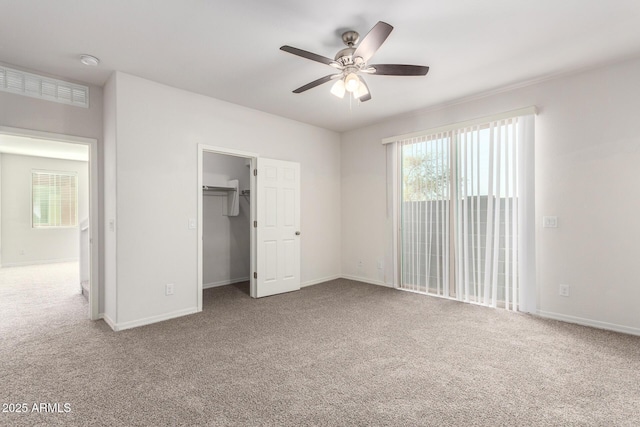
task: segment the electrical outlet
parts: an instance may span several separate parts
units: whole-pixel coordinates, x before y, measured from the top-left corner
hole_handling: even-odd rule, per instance
[[[384,268],[384,261],[382,260],[378,260],[377,264],[377,268],[381,270]]]
[[[557,228],[558,226],[558,220],[556,216],[544,216],[543,219],[543,228]]]
[[[19,251],[21,252],[18,254],[22,255],[25,255],[25,251],[23,249]]]
[[[165,292],[166,296],[173,295],[174,293],[174,284],[167,284],[165,288]]]
[[[559,287],[559,295],[565,297],[569,297],[570,293],[570,289],[569,285],[564,284],[560,284]]]
[[[360,275],[361,274],[363,273],[364,265],[362,260],[358,260],[357,265],[357,271]]]

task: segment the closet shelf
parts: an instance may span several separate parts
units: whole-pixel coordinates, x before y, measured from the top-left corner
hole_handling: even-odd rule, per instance
[[[203,191],[225,191],[229,192],[232,191],[236,191],[238,190],[234,187],[220,186],[203,186]]]

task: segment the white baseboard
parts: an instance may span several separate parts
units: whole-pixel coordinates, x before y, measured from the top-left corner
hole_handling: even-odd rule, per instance
[[[203,284],[203,289],[207,289],[217,287],[224,286],[236,283],[240,283],[243,282],[248,281],[251,279],[248,277],[242,277],[244,278],[229,279],[227,280]]]
[[[342,276],[338,274],[339,275],[334,275],[326,277],[319,279],[312,280],[301,283],[301,287],[306,287],[322,283],[333,280],[338,279]]]
[[[45,260],[35,261],[29,261],[10,263],[3,263],[0,267],[1,268],[19,267],[24,266],[52,264],[60,263],[73,262],[77,262],[80,260],[77,258],[70,258],[66,259]]]
[[[102,321],[103,319],[112,330],[117,331],[117,327],[116,324],[107,314],[103,313],[100,315],[102,319]]]
[[[537,314],[541,317],[558,320],[590,327],[624,333],[632,335],[640,336],[640,329],[632,327],[594,320],[557,313],[549,312],[538,310]]]
[[[115,332],[151,324],[187,315],[198,313],[197,307],[187,309],[180,310],[160,315],[116,324],[105,315],[104,319]]]
[[[347,275],[342,274],[340,278],[362,282],[369,284],[391,288],[393,288],[393,285],[390,285],[380,281],[368,278],[361,277],[357,276]]]

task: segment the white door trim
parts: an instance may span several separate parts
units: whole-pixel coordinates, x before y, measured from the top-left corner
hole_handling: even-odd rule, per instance
[[[41,139],[86,145],[89,150],[89,209],[90,227],[89,231],[90,235],[90,275],[89,298],[89,316],[91,320],[97,320],[100,318],[99,307],[99,266],[100,250],[98,215],[98,201],[99,197],[98,188],[98,171],[99,167],[98,158],[98,150],[97,139],[40,131],[2,126],[0,126],[0,134]]]
[[[250,171],[256,170],[257,164],[257,159],[259,155],[255,153],[203,144],[198,144],[197,193],[197,238],[198,250],[197,275],[198,279],[197,288],[197,312],[202,311],[203,273],[203,194],[202,190],[203,182],[203,158],[205,152],[227,155],[245,158],[250,160],[251,164]],[[250,281],[250,288],[251,296],[255,298],[255,292],[256,286],[253,274],[256,270],[255,238],[256,238],[255,228],[251,225],[250,234],[250,264],[251,268]],[[253,175],[250,180],[250,222],[252,225],[256,218],[256,197],[255,178]]]

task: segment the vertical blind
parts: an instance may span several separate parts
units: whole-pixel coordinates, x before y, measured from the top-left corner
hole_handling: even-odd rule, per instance
[[[412,290],[446,296],[450,296],[451,243],[451,210],[450,167],[451,157],[450,148],[451,134],[435,134],[428,136],[413,138],[403,141],[401,145],[402,198],[401,209],[402,249],[401,258],[402,268],[401,287]]]
[[[531,229],[527,216],[520,210],[532,208],[532,203],[522,208],[531,195],[527,187],[533,178],[526,175],[533,169],[525,165],[524,143],[532,144],[531,118],[513,117],[451,129],[436,133],[410,137],[399,141],[401,197],[400,202],[400,288],[489,306],[517,310],[524,294],[520,291],[529,274],[524,269],[528,263],[525,258],[530,252],[521,237]]]
[[[77,226],[77,175],[73,172],[48,172],[34,171],[32,174],[32,223],[34,228],[49,227],[64,227]]]

